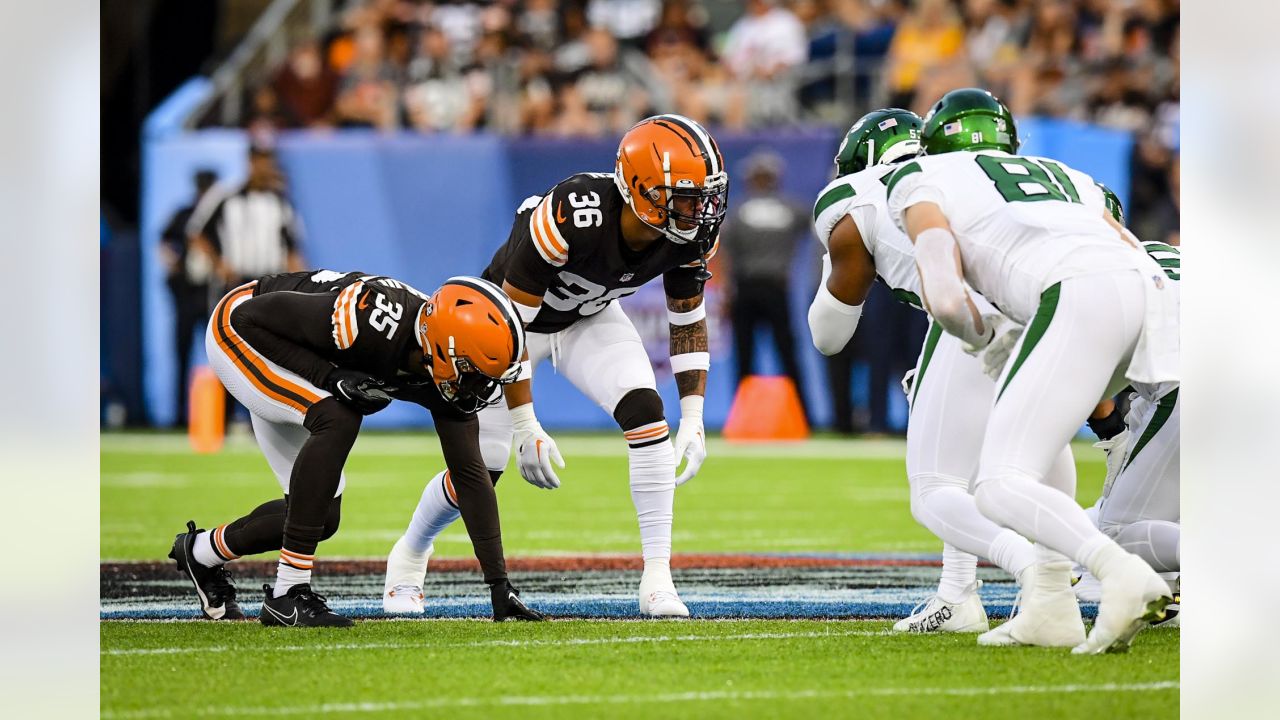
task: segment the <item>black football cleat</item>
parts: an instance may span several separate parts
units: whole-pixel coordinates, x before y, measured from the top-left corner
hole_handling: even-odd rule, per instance
[[[187,532],[177,534],[168,557],[174,560],[180,573],[192,582],[200,601],[202,613],[208,618],[214,620],[243,620],[245,616],[236,600],[236,590],[230,580],[230,573],[222,566],[210,568],[203,565],[195,559],[193,549],[196,538],[200,530],[196,528],[194,521],[187,521]]]
[[[525,621],[543,621],[549,619],[546,615],[528,607],[519,599],[519,591],[512,587],[509,581],[504,580],[490,586],[494,622],[501,622],[511,619]]]
[[[353,621],[330,610],[325,597],[313,591],[309,584],[300,584],[290,588],[285,596],[273,597],[273,586],[264,584],[265,597],[259,619],[264,626],[298,627],[353,627]]]

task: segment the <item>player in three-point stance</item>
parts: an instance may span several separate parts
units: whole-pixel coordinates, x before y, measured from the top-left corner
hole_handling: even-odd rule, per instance
[[[1024,582],[1022,611],[1007,623],[980,636],[980,643],[1071,646],[1076,653],[1123,651],[1146,622],[1161,617],[1172,593],[1151,567],[1097,529],[1074,499],[1074,489],[1049,486],[1049,468],[1098,402],[1129,383],[1155,384],[1178,381],[1178,291],[1135,239],[1106,212],[1093,178],[1048,159],[1016,156],[1018,134],[1009,110],[985,90],[967,89],[950,92],[931,108],[921,135],[926,156],[900,165],[887,184],[891,218],[914,241],[924,303],[936,321],[976,352],[1002,335],[996,316],[983,317],[965,283],[983,295],[1009,319],[1025,327],[1001,373],[985,433],[974,492],[979,511],[998,524],[1013,529],[1039,545],[1034,573]],[[1087,638],[1070,585],[1071,558],[1101,580],[1102,598],[1097,620]]]
[[[894,624],[894,630],[909,632],[985,632],[990,626],[978,591],[977,556],[986,557],[1022,582],[1035,559],[1032,545],[1017,533],[997,525],[980,513],[968,489],[977,472],[983,432],[996,388],[992,376],[999,371],[1012,343],[1007,341],[987,348],[980,356],[965,353],[960,340],[932,322],[908,391],[910,402],[906,461],[913,517],[944,542],[942,575],[937,591],[918,611]],[[879,279],[902,301],[920,309],[920,284],[912,243],[889,218],[885,184],[898,165],[918,154],[922,119],[902,109],[881,109],[868,114],[852,125],[835,158],[838,176],[819,193],[814,209],[815,233],[824,247],[823,276],[809,312],[810,329],[816,348],[828,355],[839,352],[855,332],[871,284]],[[1074,484],[1075,467],[1069,449],[1064,449],[1051,471],[1068,476],[1061,482]],[[978,295],[974,300],[988,313],[998,312]]]
[[[508,240],[497,252],[483,275],[510,295],[528,330],[528,351],[519,381],[505,388],[507,407],[490,407],[479,413],[482,451],[495,483],[505,467],[514,444],[522,477],[536,486],[550,489],[560,486],[551,461],[564,465],[554,441],[543,431],[533,411],[530,378],[544,359],[616,420],[627,442],[631,493],[638,519],[644,564],[639,590],[639,611],[646,616],[685,617],[689,611],[677,594],[670,571],[672,512],[675,487],[695,476],[706,455],[702,415],[709,358],[703,292],[727,202],[728,177],[718,145],[698,123],[678,115],[659,115],[642,120],[622,137],[613,173],[576,174],[520,205]],[[445,476],[437,475],[426,487],[409,527],[389,555],[383,608],[390,612],[421,613],[420,589],[435,537],[459,515]],[[681,418],[674,451],[652,367],[636,330],[617,301],[661,275],[668,299],[671,363],[680,394]],[[677,477],[678,457],[688,461]]]
[[[311,588],[311,572],[318,544],[337,532],[345,480],[343,468],[365,416],[385,408],[395,397],[429,409],[474,548],[490,590],[495,620],[543,618],[523,605],[507,580],[497,502],[480,450],[476,411],[502,396],[498,387],[515,379],[526,338],[513,305],[497,287],[479,278],[454,277],[429,297],[396,280],[354,272],[312,271],[266,276],[231,291],[217,304],[205,339],[209,362],[226,388],[250,410],[256,438],[285,495],[261,505],[246,516],[206,531],[188,522],[188,532],[177,534],[170,556],[196,589],[204,615],[212,619],[243,619],[225,564],[243,555],[279,550],[275,587],[267,585],[260,620],[265,625],[349,627],[353,621],[330,610],[325,598]]]

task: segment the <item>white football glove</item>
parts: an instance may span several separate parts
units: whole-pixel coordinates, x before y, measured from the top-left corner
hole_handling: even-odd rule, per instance
[[[681,419],[675,442],[675,455],[678,468],[682,460],[686,460],[684,471],[676,477],[675,484],[679,486],[690,480],[696,475],[707,455],[703,417],[703,409],[704,397],[699,395],[692,395],[681,398]]]
[[[1022,325],[1013,322],[998,313],[982,315],[983,323],[992,329],[989,335],[990,339],[983,347],[975,347],[965,344],[964,351],[981,359],[984,373],[994,381],[998,379],[1024,329]]]
[[[514,441],[517,452],[517,462],[520,473],[525,480],[534,486],[545,489],[555,489],[560,487],[560,481],[552,467],[552,460],[561,468],[565,468],[565,463],[555,442],[543,429],[535,417],[532,402],[510,410],[514,428]]]

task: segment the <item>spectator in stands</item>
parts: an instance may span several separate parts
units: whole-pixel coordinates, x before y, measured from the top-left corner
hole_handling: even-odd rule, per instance
[[[172,298],[175,312],[175,344],[177,373],[175,387],[176,426],[185,427],[188,416],[188,391],[192,351],[196,330],[202,330],[208,319],[211,305],[210,282],[213,276],[213,266],[206,254],[192,249],[192,240],[186,230],[195,209],[210,191],[217,179],[216,172],[201,169],[194,176],[195,195],[191,203],[176,211],[161,233],[160,257],[165,268],[166,282]]]
[[[572,75],[561,94],[561,106],[559,132],[564,135],[600,136],[620,134],[641,118],[649,103],[649,96],[633,68],[635,63],[627,58],[636,51],[626,50],[620,51],[617,41],[605,29],[595,28],[585,35],[591,63]]]
[[[457,59],[444,32],[435,28],[428,28],[422,34],[417,55],[409,64],[407,82],[402,96],[409,125],[421,131],[469,131],[481,125],[484,119],[487,90]]]
[[[756,126],[791,123],[798,119],[796,69],[807,60],[808,42],[804,27],[794,13],[780,6],[777,0],[748,0],[745,13],[728,31],[722,57],[724,63],[736,82],[732,106],[725,120],[731,126]]]
[[[285,64],[276,75],[272,83],[289,127],[311,127],[330,124],[330,111],[337,95],[338,78],[323,58],[319,44],[314,38],[307,37],[293,47]]]
[[[980,84],[1002,98],[1007,96],[1013,72],[1017,67],[1019,55],[1018,39],[1022,21],[1016,10],[1014,0],[964,0],[965,54]]]
[[[965,84],[962,79],[957,85],[949,78],[931,82],[930,89],[918,88],[922,81],[935,80],[934,75],[957,69],[967,69],[960,61],[964,47],[964,29],[948,0],[915,0],[912,9],[898,26],[890,46],[886,71],[890,90],[889,105],[925,112],[920,103],[930,103],[948,89]],[[917,100],[917,89],[921,91]]]
[[[669,109],[705,124],[709,122],[714,114],[717,119],[723,115],[723,98],[714,82],[714,77],[709,71],[709,41],[705,26],[705,19],[691,14],[688,0],[668,0],[663,5],[662,14],[658,24],[649,34],[644,44],[661,92],[653,101],[661,109]]]
[[[514,22],[515,29],[519,35],[528,40],[530,47],[545,51],[555,50],[560,40],[560,18],[557,0],[526,0],[519,12]]]
[[[372,127],[386,130],[393,129],[397,123],[397,102],[394,67],[386,60],[383,32],[375,23],[366,23],[355,29],[352,59],[340,81],[336,107],[337,125],[344,127]]]
[[[762,326],[769,330],[777,356],[785,374],[799,390],[803,386],[791,318],[790,287],[796,250],[808,227],[809,219],[807,210],[780,192],[779,187],[783,167],[781,158],[769,151],[757,151],[746,160],[745,174],[748,198],[731,210],[720,236],[724,256],[730,267],[731,315],[739,383],[757,370],[755,332]]]
[[[624,46],[633,49],[640,48],[649,32],[657,23],[661,12],[662,0],[590,0],[587,6],[587,20],[592,27],[606,31]]]

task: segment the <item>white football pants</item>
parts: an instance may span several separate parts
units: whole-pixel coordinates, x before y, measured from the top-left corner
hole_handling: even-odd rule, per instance
[[[1125,464],[1108,492],[1099,503],[1098,522],[1100,529],[1127,550],[1140,556],[1159,572],[1175,572],[1180,570],[1180,413],[1176,386],[1154,402],[1135,392],[1126,421],[1130,432]]]
[[[979,509],[990,519],[1091,569],[1096,552],[1113,543],[1096,528],[1073,497],[1049,486],[1045,479],[1064,445],[1068,444],[1099,399],[1112,395],[1128,383],[1124,376],[1143,326],[1145,301],[1142,275],[1125,269],[1066,279],[1044,291],[1038,311],[1025,330],[1000,378],[996,398],[986,428],[975,493]]]

